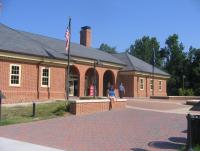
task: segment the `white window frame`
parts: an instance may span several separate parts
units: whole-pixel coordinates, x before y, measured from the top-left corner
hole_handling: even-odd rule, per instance
[[[10,64],[10,68],[9,79],[9,86],[16,87],[20,87],[21,85],[21,65],[17,64]],[[19,83],[17,84],[12,84],[11,81],[11,76],[16,74],[12,74],[12,67],[15,66],[19,67],[19,76],[18,74],[19,78]]]
[[[154,84],[154,80],[152,79],[150,79],[150,91],[153,91]],[[152,84],[151,83],[152,80]],[[151,87],[152,86],[152,89]]]
[[[51,77],[50,72],[50,68],[48,67],[41,67],[41,87],[46,87],[44,88],[50,87],[50,79]],[[48,85],[43,85],[42,78],[43,80],[43,69],[48,69],[49,71],[48,81]]]
[[[139,86],[140,90],[144,90],[144,78],[139,78]],[[143,81],[142,84],[143,88],[141,88],[141,79]]]
[[[158,87],[159,91],[162,91],[162,80],[159,80],[158,83]]]

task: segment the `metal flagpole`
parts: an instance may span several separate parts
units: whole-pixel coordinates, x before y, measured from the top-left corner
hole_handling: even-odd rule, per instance
[[[66,91],[67,95],[67,100],[69,100],[69,85],[70,71],[70,46],[71,32],[71,17],[69,17],[69,26],[68,24],[69,32],[69,39],[68,52],[68,58],[67,71],[67,93]]]
[[[152,70],[153,74],[153,94],[152,94],[154,97],[154,89],[155,91],[154,84],[155,86],[154,81],[154,73],[155,61],[155,49],[153,47],[153,70],[152,68],[153,72]]]

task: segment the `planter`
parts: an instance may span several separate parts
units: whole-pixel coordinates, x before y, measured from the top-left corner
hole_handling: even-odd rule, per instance
[[[97,99],[93,100],[89,99],[91,100],[78,100],[70,101],[70,111],[71,113],[76,115],[89,114],[97,112],[101,112],[108,111],[110,107],[110,100],[108,99]],[[128,100],[124,99],[117,99],[117,101],[112,104],[112,109],[118,109],[125,108],[126,106],[126,101]]]

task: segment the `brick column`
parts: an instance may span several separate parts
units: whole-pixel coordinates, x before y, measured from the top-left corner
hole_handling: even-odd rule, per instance
[[[117,83],[117,79],[118,71],[113,71],[114,75],[115,82],[114,80],[115,84],[114,83],[115,91],[116,96],[119,96],[118,84],[120,83]]]
[[[104,72],[102,70],[98,70],[99,76],[99,83],[98,87],[99,85],[98,89],[99,93],[98,91],[99,96],[103,96],[103,78]]]
[[[84,96],[85,84],[85,74],[80,73],[80,78],[79,91],[79,95],[80,97]]]
[[[149,77],[146,77],[146,97],[150,97],[150,81]]]
[[[89,68],[82,65],[77,65],[77,67],[79,71],[80,75],[80,77],[79,81],[80,79],[79,84],[79,95],[80,97],[84,96],[85,86],[85,73],[87,70]]]
[[[137,97],[138,95],[138,77],[136,76],[134,76],[134,97]]]

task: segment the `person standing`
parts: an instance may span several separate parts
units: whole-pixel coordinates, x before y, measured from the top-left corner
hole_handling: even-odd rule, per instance
[[[119,89],[119,94],[120,98],[124,98],[123,97],[125,93],[125,89],[122,83],[123,82],[120,82]]]

